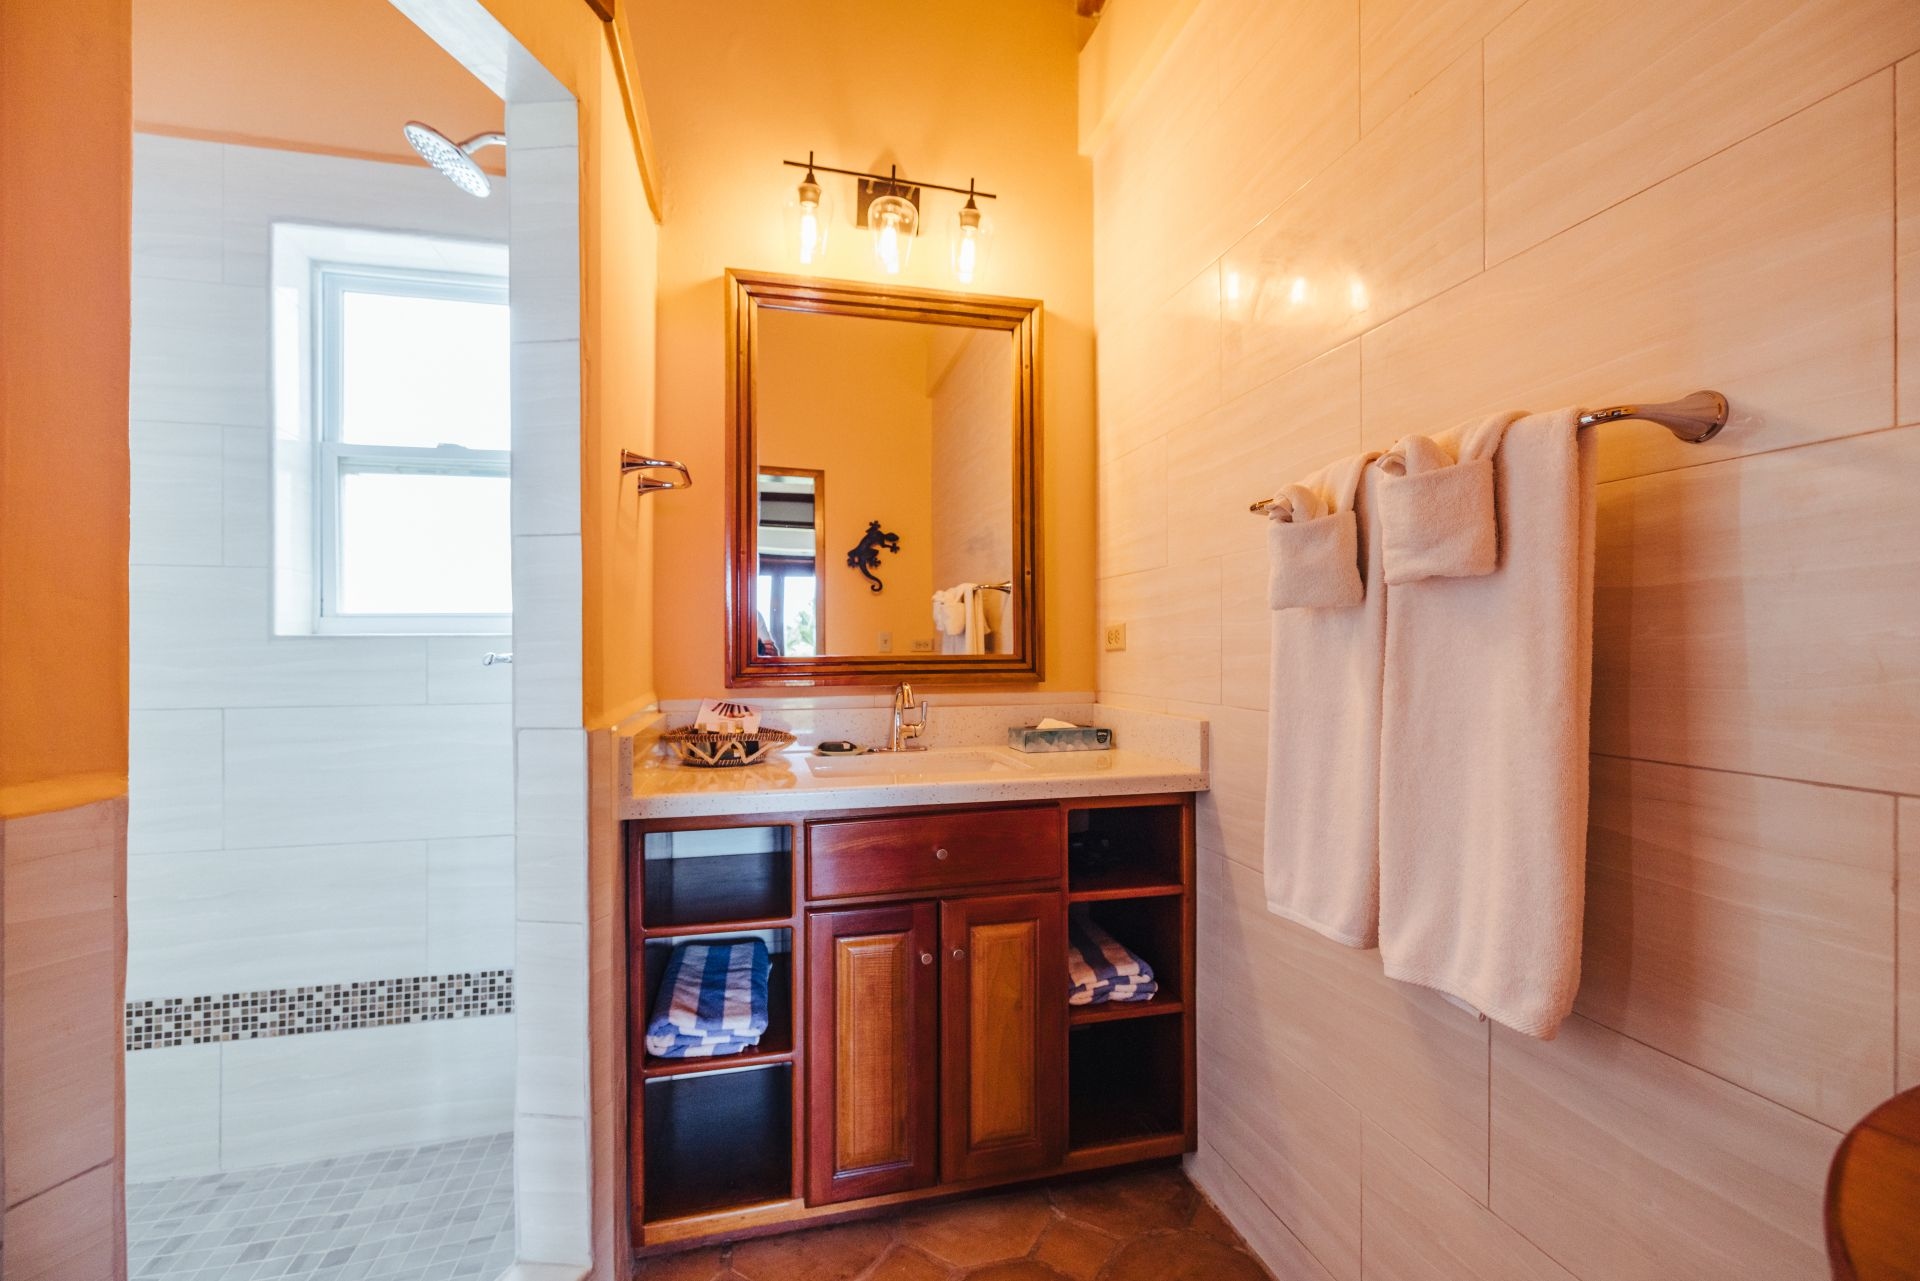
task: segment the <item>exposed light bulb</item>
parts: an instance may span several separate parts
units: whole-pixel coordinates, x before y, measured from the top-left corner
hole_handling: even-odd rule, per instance
[[[822,248],[821,223],[817,187],[812,194],[813,198],[807,200],[804,184],[803,197],[799,203],[799,257],[802,264],[812,264],[819,255]]]
[[[978,267],[978,227],[963,227],[960,234],[960,241],[955,250],[955,274],[960,283],[971,283]]]
[[[967,202],[955,215],[951,224],[950,265],[956,281],[962,285],[970,285],[985,272],[993,227],[985,218],[974,197],[970,184]]]
[[[873,249],[878,267],[887,276],[899,275],[906,267],[917,226],[917,209],[911,201],[895,193],[873,199],[867,211],[867,221],[873,232]]]
[[[787,242],[801,266],[812,266],[824,261],[832,219],[833,205],[830,197],[823,189],[810,166],[793,197],[786,206],[787,224],[786,230]]]

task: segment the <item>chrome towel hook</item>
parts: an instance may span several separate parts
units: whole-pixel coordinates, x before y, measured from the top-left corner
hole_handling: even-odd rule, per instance
[[[679,473],[680,479],[675,480],[645,475],[636,476],[638,493],[690,488],[693,482],[688,468],[681,462],[651,458],[623,448],[620,453],[620,470],[623,477],[629,474],[656,469],[670,469]]]

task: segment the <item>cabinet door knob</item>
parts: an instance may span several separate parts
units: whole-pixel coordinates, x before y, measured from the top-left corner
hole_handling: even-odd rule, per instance
[[[945,861],[949,856],[949,852],[946,848],[942,847],[934,851],[935,859]]]
[[[951,956],[955,961],[964,959],[965,955],[965,949],[956,947],[951,952]]]
[[[932,952],[924,952],[920,954],[920,963],[924,966],[932,964],[934,959]]]

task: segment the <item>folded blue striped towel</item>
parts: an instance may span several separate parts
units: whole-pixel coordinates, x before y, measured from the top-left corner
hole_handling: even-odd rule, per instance
[[[1069,1005],[1079,1005],[1150,1000],[1157,993],[1158,987],[1150,964],[1119,943],[1091,918],[1084,907],[1076,907],[1070,912],[1068,921]]]
[[[764,941],[750,939],[721,943],[693,943],[674,947],[660,981],[645,1039],[647,1052],[660,1057],[708,1057],[736,1053],[756,1046],[768,1028],[770,958]]]

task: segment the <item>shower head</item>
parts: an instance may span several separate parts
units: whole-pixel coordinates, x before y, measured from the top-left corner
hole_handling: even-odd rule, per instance
[[[408,142],[419,155],[463,190],[476,197],[485,198],[491,193],[490,177],[472,160],[472,153],[485,147],[506,144],[506,135],[498,132],[481,133],[457,145],[440,131],[415,120],[406,124],[403,130]]]

